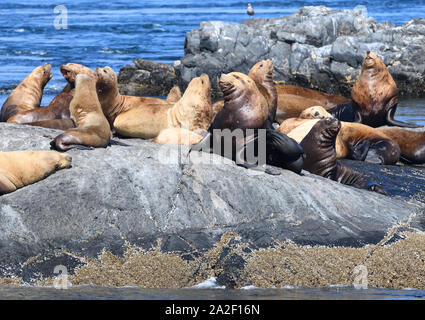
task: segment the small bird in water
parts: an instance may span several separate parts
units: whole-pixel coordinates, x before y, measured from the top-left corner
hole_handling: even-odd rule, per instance
[[[247,13],[249,16],[253,16],[255,12],[254,11],[253,7],[252,7],[251,3],[248,3]]]

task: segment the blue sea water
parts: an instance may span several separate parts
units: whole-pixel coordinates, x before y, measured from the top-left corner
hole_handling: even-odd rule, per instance
[[[93,68],[108,65],[118,72],[120,67],[131,63],[135,57],[166,63],[170,63],[182,57],[186,32],[199,27],[201,21],[214,20],[241,22],[249,17],[246,14],[247,1],[235,0],[171,1],[153,0],[131,1],[118,0],[100,1],[26,0],[22,1],[0,0],[0,106],[14,87],[37,66],[47,62],[51,63],[54,76],[45,89],[42,105],[47,105],[50,101],[65,85],[65,81],[59,71],[59,65],[71,62],[80,63]],[[425,18],[425,0],[385,1],[337,1],[333,0],[321,1],[252,1],[256,18],[268,18],[284,16],[296,12],[300,7],[310,5],[323,5],[336,9],[352,9],[358,5],[365,5],[369,16],[374,17],[378,22],[389,21],[401,25],[413,18]],[[134,298],[155,298],[157,293],[161,297],[176,298],[174,291],[160,292],[110,289],[111,292],[95,291],[84,292],[80,290],[72,298],[86,298],[101,297],[104,293],[113,298],[121,297]],[[425,124],[425,99],[416,99],[403,102],[397,116],[402,120]],[[344,292],[326,289],[314,292],[310,290],[297,292],[297,298],[311,298],[311,293],[320,298],[329,298],[354,297],[351,291]],[[10,297],[17,298],[34,295],[39,296],[43,294],[43,289],[12,289],[8,291],[0,287],[0,298]],[[68,29],[55,30],[54,23],[56,16],[54,8],[59,5],[65,5],[68,11]],[[409,291],[398,291],[384,290],[371,292],[366,298],[412,298]],[[268,298],[285,298],[289,292],[267,291],[251,291],[238,298],[254,298],[259,295]],[[413,297],[425,297],[424,291],[417,291]],[[214,298],[214,294],[205,291],[205,298]],[[178,291],[177,298],[191,298]],[[56,293],[47,292],[47,297],[56,298]],[[199,293],[194,293],[193,298],[199,297]],[[234,297],[237,293],[233,292],[231,296],[222,298]]]

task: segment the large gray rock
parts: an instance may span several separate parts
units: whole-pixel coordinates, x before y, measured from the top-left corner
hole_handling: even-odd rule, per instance
[[[206,72],[211,78],[215,95],[220,95],[217,78],[220,74],[235,71],[247,73],[256,62],[263,59],[273,59],[275,66],[274,80],[287,84],[295,84],[340,94],[349,95],[352,87],[358,75],[366,51],[376,51],[382,58],[395,80],[402,95],[417,96],[425,96],[425,82],[423,76],[425,72],[425,19],[414,19],[398,27],[389,22],[378,23],[372,18],[365,17],[358,10],[335,10],[322,6],[316,7],[303,7],[290,16],[270,19],[251,19],[242,23],[202,22],[198,30],[193,30],[187,34],[185,44],[185,57],[175,64],[181,87],[185,87],[191,78]]]
[[[413,216],[416,220],[415,230],[424,230],[423,215],[424,204],[408,198],[383,196],[375,193],[350,187],[304,172],[301,176],[283,169],[279,177],[256,173],[239,167],[216,156],[211,156],[218,164],[199,162],[199,155],[205,161],[207,155],[195,153],[187,157],[187,147],[163,146],[139,139],[126,139],[128,147],[116,146],[88,151],[75,150],[69,152],[73,159],[72,168],[59,171],[41,181],[0,197],[0,278],[13,275],[28,281],[41,275],[50,276],[55,265],[65,264],[70,272],[86,263],[85,259],[97,257],[103,250],[122,256],[128,243],[148,250],[154,248],[161,239],[161,252],[178,252],[183,259],[193,259],[213,247],[226,233],[238,234],[246,250],[270,247],[277,241],[290,240],[299,245],[353,246],[360,247],[366,244],[376,244],[383,240],[394,227],[401,225],[408,227]],[[49,143],[60,131],[0,123],[0,133],[3,138],[0,143],[0,151],[49,149]],[[227,274],[244,265],[243,258],[235,256],[226,262],[231,264],[223,267],[222,282],[232,282]]]

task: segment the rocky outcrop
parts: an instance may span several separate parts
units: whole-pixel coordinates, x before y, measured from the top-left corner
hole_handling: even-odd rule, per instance
[[[274,80],[286,84],[294,84],[348,96],[357,77],[366,51],[376,51],[382,58],[400,89],[401,95],[412,96],[425,96],[425,19],[414,19],[398,27],[388,22],[378,23],[372,18],[367,18],[357,11],[347,10],[333,10],[326,7],[302,7],[293,15],[271,19],[252,19],[242,23],[210,22],[201,23],[200,28],[189,32],[186,37],[184,58],[174,63],[181,87],[184,88],[192,78],[204,73],[208,74],[212,80],[215,95],[220,95],[217,80],[221,73],[236,71],[247,73],[256,62],[263,59],[273,59],[275,66]]]
[[[172,87],[177,84],[177,80],[174,68],[166,64],[148,61],[137,58],[134,61],[134,65],[128,65],[121,68],[118,77],[119,89],[120,93],[125,95],[148,96],[167,96]]]
[[[388,166],[384,167],[368,166],[374,176],[384,176],[391,197],[346,186],[305,172],[301,175],[281,169],[281,176],[273,176],[247,170],[217,156],[189,152],[186,147],[166,146],[139,139],[125,139],[126,146],[114,146],[89,151],[75,150],[69,152],[73,159],[72,167],[58,172],[37,183],[0,197],[0,279],[0,283],[25,282],[49,283],[56,265],[65,265],[74,284],[91,283],[110,286],[137,285],[149,287],[181,287],[196,284],[215,275],[219,283],[228,287],[238,287],[248,284],[270,286],[277,285],[258,278],[262,256],[269,252],[268,258],[300,272],[314,261],[308,259],[324,259],[326,251],[333,262],[317,262],[316,268],[330,272],[330,268],[350,273],[352,264],[361,263],[382,245],[412,239],[406,245],[422,254],[425,228],[424,203],[414,200],[416,194],[424,194],[425,169],[404,167],[402,173],[410,181],[411,193],[397,183],[401,168]],[[49,143],[60,131],[1,123],[0,128],[2,139],[0,143],[1,151],[49,149]],[[273,270],[279,274],[276,278],[291,285],[291,278],[284,276],[290,268],[283,272],[280,267]],[[324,247],[322,254],[307,250],[310,245]],[[299,248],[300,256],[286,256],[280,251],[286,249],[293,254]],[[262,268],[267,272],[272,272],[269,260]],[[345,267],[338,266],[336,261],[344,261]],[[349,281],[329,277],[329,281]],[[321,280],[310,285],[324,285]],[[406,256],[398,262],[406,264]],[[404,272],[400,276],[412,280]],[[346,249],[332,249],[339,245]],[[410,268],[416,268],[416,259]]]

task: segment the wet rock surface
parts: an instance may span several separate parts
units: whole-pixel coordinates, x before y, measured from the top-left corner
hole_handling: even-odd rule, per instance
[[[250,19],[241,24],[222,22],[202,22],[199,29],[193,30],[187,34],[185,44],[185,56],[174,64],[181,88],[185,88],[191,79],[206,72],[212,80],[214,95],[221,96],[217,81],[220,74],[236,71],[247,73],[255,63],[263,59],[273,59],[275,66],[274,80],[284,84],[294,84],[349,96],[353,85],[359,74],[362,62],[366,51],[375,51],[383,60],[397,84],[401,95],[410,96],[424,96],[425,50],[425,19],[414,19],[398,27],[389,22],[377,23],[374,18],[363,16],[358,10],[335,10],[322,6],[301,8],[293,15],[271,19]]]
[[[409,259],[401,256],[391,263],[406,261],[404,266],[413,272],[398,275],[406,280],[393,281],[397,284],[411,283],[413,287],[425,287],[416,277],[421,277],[418,265],[425,254],[423,243],[425,229],[423,196],[425,168],[399,167],[382,167],[354,162],[349,164],[393,187],[389,197],[347,186],[304,172],[301,176],[282,169],[280,176],[272,176],[243,169],[219,157],[192,153],[189,158],[187,147],[163,146],[139,139],[124,139],[128,147],[114,145],[105,149],[69,151],[73,159],[73,167],[58,172],[37,183],[0,197],[0,273],[1,283],[51,284],[54,266],[65,265],[74,284],[90,283],[111,286],[134,285],[149,287],[181,287],[193,285],[215,276],[219,284],[231,287],[253,284],[268,286],[301,282],[298,276],[285,278],[279,268],[284,267],[295,275],[306,272],[319,247],[326,252],[316,265],[340,276],[328,280],[347,282],[352,266],[368,260],[378,248],[384,256],[374,265],[381,265],[391,254],[384,250],[399,250],[405,241],[412,255]],[[1,123],[0,131],[4,139],[0,142],[1,151],[49,149],[49,142],[61,131]],[[325,282],[319,272],[306,278],[312,286],[321,285]],[[342,273],[337,261],[345,261],[347,252],[355,252],[353,258],[344,264]],[[261,253],[272,259],[261,266]],[[261,267],[270,276],[259,280]],[[382,278],[376,285],[385,286],[386,277]],[[291,255],[278,251],[291,249]],[[297,250],[305,253],[295,259]],[[325,256],[335,257],[327,264]],[[213,159],[215,163],[204,162]]]

